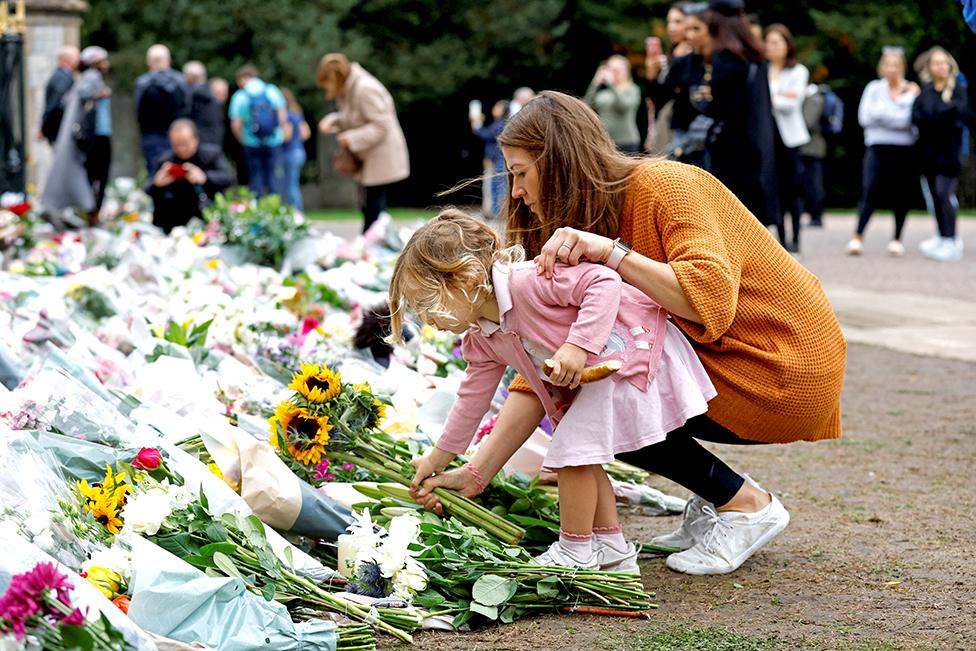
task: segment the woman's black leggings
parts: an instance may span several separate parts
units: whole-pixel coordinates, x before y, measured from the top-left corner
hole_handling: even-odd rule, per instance
[[[886,145],[871,145],[866,148],[863,163],[863,187],[857,229],[857,234],[862,236],[875,209],[879,205],[889,206],[894,213],[895,223],[894,240],[900,240],[905,220],[917,186],[917,166],[915,158],[915,150],[914,146]]]
[[[940,236],[947,238],[954,238],[956,234],[957,211],[954,198],[959,178],[935,174],[925,176],[932,197],[934,210]]]
[[[700,415],[690,419],[681,427],[668,433],[666,440],[635,451],[616,455],[619,460],[670,479],[717,506],[727,504],[743,486],[744,479],[721,460],[700,444],[697,439],[718,443],[745,445],[762,443],[744,439],[704,415]]]

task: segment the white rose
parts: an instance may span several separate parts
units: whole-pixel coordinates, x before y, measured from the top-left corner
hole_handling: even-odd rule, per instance
[[[151,488],[147,492],[131,496],[122,511],[124,527],[136,532],[154,536],[158,531],[163,521],[172,511],[169,495],[163,490],[159,488]]]

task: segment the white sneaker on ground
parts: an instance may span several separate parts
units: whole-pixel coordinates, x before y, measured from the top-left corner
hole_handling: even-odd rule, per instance
[[[707,504],[703,509],[711,524],[711,528],[700,542],[688,550],[670,555],[665,564],[673,570],[693,575],[722,574],[735,571],[749,558],[786,528],[790,519],[789,514],[777,498],[770,493],[771,503],[756,513],[727,512],[719,513]]]
[[[582,560],[578,559],[560,546],[559,541],[556,541],[544,552],[534,558],[531,562],[536,565],[547,566],[555,566],[571,568],[588,569],[598,569],[600,565],[596,554],[594,553],[587,559]]]
[[[904,255],[905,251],[903,244],[897,240],[893,240],[888,243],[887,248],[887,252],[889,256],[896,257],[901,257]]]
[[[704,505],[713,506],[697,494],[693,494],[686,504],[679,527],[671,533],[654,537],[651,541],[651,544],[683,550],[687,550],[694,546],[709,529],[709,519],[703,512]]]
[[[940,238],[940,241],[935,248],[923,253],[926,257],[934,260],[946,262],[957,261],[962,260],[962,245],[954,238]]]
[[[926,255],[937,247],[942,239],[937,232],[936,234],[919,243],[919,251]]]
[[[854,256],[863,254],[864,249],[862,241],[860,238],[854,237],[848,243],[846,247],[846,254]]]
[[[638,556],[638,552],[635,546],[631,543],[627,543],[627,549],[622,552],[609,545],[601,543],[594,543],[594,556],[596,559],[600,570],[608,572],[616,572],[640,575],[640,571],[637,560]]]

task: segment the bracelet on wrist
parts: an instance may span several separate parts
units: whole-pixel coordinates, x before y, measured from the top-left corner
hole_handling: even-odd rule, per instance
[[[462,467],[467,470],[474,480],[479,493],[483,492],[487,486],[487,485],[478,467],[469,461]]]

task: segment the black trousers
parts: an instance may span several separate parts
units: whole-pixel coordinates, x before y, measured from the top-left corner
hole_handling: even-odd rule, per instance
[[[799,147],[785,147],[777,133],[775,155],[777,173],[779,202],[781,211],[790,213],[792,230],[790,241],[798,250],[801,225],[800,220],[802,209],[802,168]]]
[[[750,445],[763,443],[744,439],[704,415],[689,419],[682,427],[668,433],[666,440],[635,451],[616,455],[619,460],[670,479],[717,506],[727,504],[743,485],[744,479],[716,456],[700,444],[698,440],[727,444]]]
[[[361,201],[361,209],[364,217],[363,232],[365,233],[368,229],[376,220],[381,212],[387,210],[387,201],[390,184],[385,185],[367,186],[362,186]]]
[[[823,178],[824,170],[823,159],[807,156],[801,156],[801,160],[803,171],[804,199],[804,207],[811,217],[811,223],[816,224],[822,223],[825,193]]]
[[[893,210],[895,222],[894,240],[900,240],[905,221],[917,186],[918,175],[914,146],[886,145],[873,145],[866,148],[863,163],[863,185],[857,230],[857,235],[862,235],[876,207],[885,204]]]
[[[958,184],[958,177],[952,177],[939,174],[932,174],[925,177],[931,194],[939,233],[943,238],[954,238],[956,234],[957,208],[954,198]]]
[[[86,154],[85,163],[86,173],[94,195],[95,201],[92,216],[97,217],[103,202],[108,179],[112,153],[111,138],[107,136],[96,136],[91,148]]]

